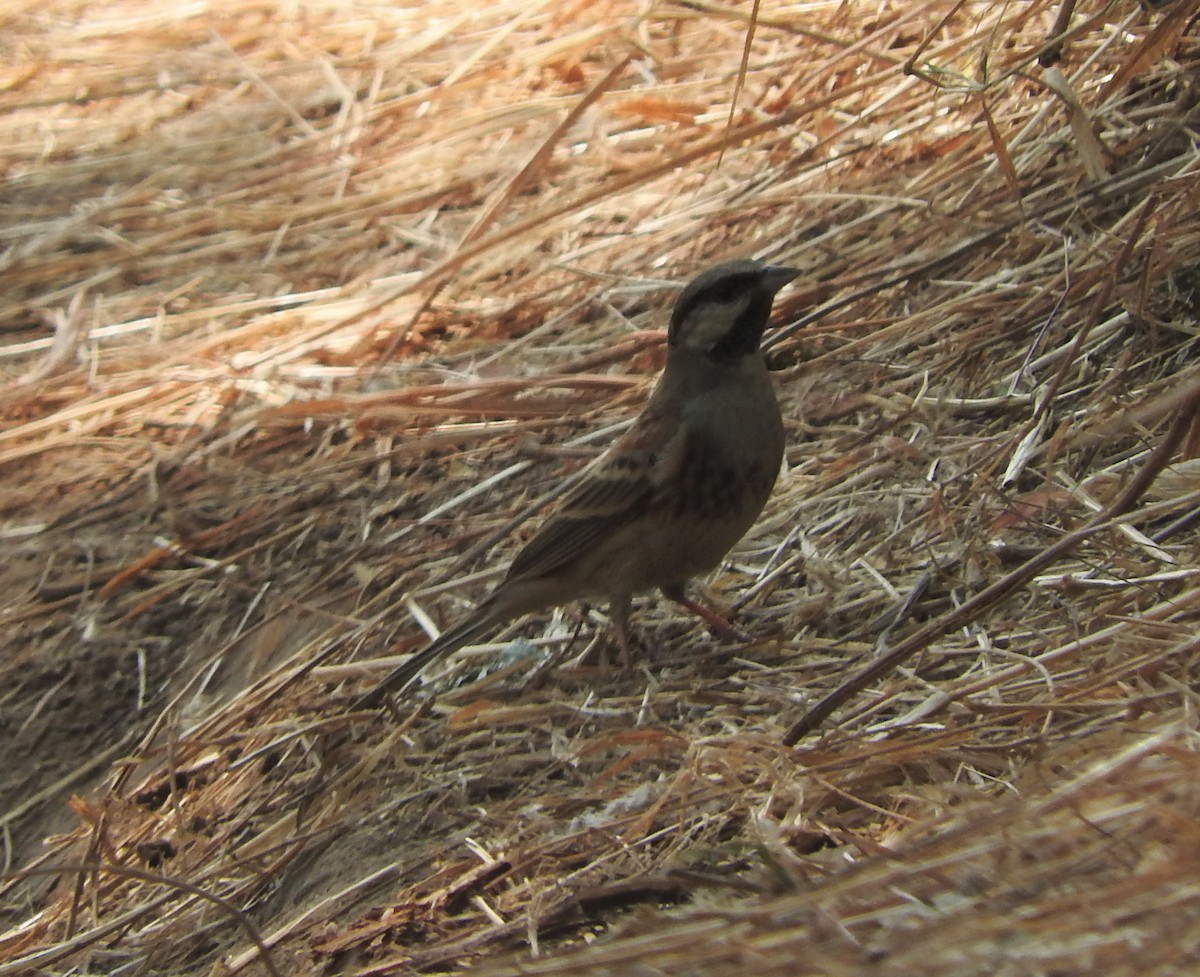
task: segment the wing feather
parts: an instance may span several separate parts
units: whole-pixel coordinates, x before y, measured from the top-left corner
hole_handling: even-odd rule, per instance
[[[633,428],[585,471],[579,484],[564,499],[555,512],[518,554],[509,568],[506,581],[535,578],[555,573],[570,564],[624,525],[644,515],[659,500],[662,487],[672,480],[682,464],[684,432],[674,419],[648,407]]]

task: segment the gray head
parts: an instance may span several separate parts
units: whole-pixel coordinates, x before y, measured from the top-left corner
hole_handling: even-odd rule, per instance
[[[797,269],[766,264],[752,259],[739,259],[718,264],[699,275],[687,285],[675,303],[668,333],[669,347],[698,351],[719,362],[730,362],[757,351],[777,292],[800,273]]]

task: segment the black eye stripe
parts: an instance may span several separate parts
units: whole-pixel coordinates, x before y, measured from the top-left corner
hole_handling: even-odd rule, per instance
[[[748,276],[737,276],[723,279],[714,284],[701,298],[724,304],[731,303],[751,288],[753,284]]]
[[[707,302],[714,302],[720,304],[729,304],[751,289],[757,281],[757,276],[741,274],[725,276],[689,295],[684,295],[675,307],[673,318],[682,322],[700,305]]]

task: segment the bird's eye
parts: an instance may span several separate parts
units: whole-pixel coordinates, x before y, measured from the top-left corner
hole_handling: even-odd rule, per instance
[[[722,304],[727,304],[734,301],[738,297],[740,290],[738,283],[730,278],[715,284],[710,294],[713,301]]]

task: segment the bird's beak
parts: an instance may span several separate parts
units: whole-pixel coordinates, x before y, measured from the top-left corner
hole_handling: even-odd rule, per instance
[[[762,272],[764,284],[772,294],[797,277],[800,273],[800,269],[783,266],[766,265]]]

